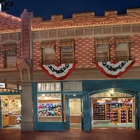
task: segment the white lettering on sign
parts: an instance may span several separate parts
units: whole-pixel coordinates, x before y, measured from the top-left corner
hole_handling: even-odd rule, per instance
[[[0,88],[5,88],[5,83],[0,83]]]

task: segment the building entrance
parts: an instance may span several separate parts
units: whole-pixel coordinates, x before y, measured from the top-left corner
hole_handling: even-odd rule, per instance
[[[105,98],[97,97],[90,100],[92,101],[91,103],[92,115],[91,113],[92,123],[92,128],[101,127],[120,127],[122,128],[127,127],[136,129],[135,128],[135,114],[134,116],[135,110],[135,105],[134,98],[132,97],[115,97]]]
[[[21,118],[21,100],[20,95],[1,95],[1,121],[0,119],[2,126],[3,129],[10,128],[10,129],[13,128],[19,128],[20,130]]]
[[[81,118],[82,120],[81,115],[81,99],[80,98],[77,98],[73,99],[69,99],[69,103],[70,113],[70,128],[82,129],[81,128],[81,120],[82,122]]]

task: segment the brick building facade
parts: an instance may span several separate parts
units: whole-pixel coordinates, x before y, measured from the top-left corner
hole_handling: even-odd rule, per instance
[[[132,94],[136,99],[136,106],[135,123],[136,124],[135,129],[140,129],[140,123],[139,119],[140,113],[139,109],[140,107],[140,90],[139,86],[140,72],[140,33],[140,9],[128,9],[125,15],[117,15],[117,11],[107,11],[103,17],[95,17],[94,12],[80,13],[72,14],[72,18],[68,19],[63,19],[63,15],[52,15],[50,20],[43,21],[43,19],[39,17],[35,17],[25,9],[20,18],[1,12],[0,13],[0,74],[1,82],[11,83],[19,85],[22,87],[21,97],[22,103],[22,123],[21,130],[42,130],[41,127],[45,130],[65,130],[69,128],[69,120],[65,121],[63,113],[62,123],[66,124],[62,128],[62,124],[58,124],[58,129],[55,124],[42,124],[37,121],[37,113],[36,109],[37,101],[37,83],[52,82],[60,82],[64,86],[66,81],[70,84],[76,82],[82,82],[81,90],[76,94],[83,100],[84,104],[83,131],[90,131],[91,127],[90,126],[90,110],[86,102],[89,102],[90,98],[89,94],[98,89],[98,91],[112,88],[112,84],[115,80],[117,88],[122,88],[122,92]],[[42,64],[43,60],[42,43],[53,41],[55,48],[55,62],[60,64],[62,61],[61,50],[60,45],[62,41],[68,41],[73,39],[74,45],[74,59],[71,63],[76,63],[75,68],[67,78],[62,80],[55,80],[44,73],[40,66]],[[120,38],[123,39],[118,42],[130,44],[129,51],[129,59],[135,60],[134,65],[125,73],[117,78],[110,78],[106,76],[96,67],[95,62],[98,62],[96,58],[97,58],[96,46],[101,45],[109,45],[109,49],[107,59],[112,62],[116,56],[116,39]],[[16,60],[11,61],[7,57],[7,51],[13,50],[13,43],[16,48]],[[72,87],[71,94],[63,91],[62,89],[61,95],[65,94],[67,98],[71,97],[75,91]],[[6,88],[5,91],[8,94],[14,94]],[[102,83],[102,87],[96,83],[97,82]],[[1,95],[5,94],[1,89]],[[51,46],[46,45],[46,48]],[[94,85],[97,85],[96,89]],[[129,89],[126,92],[125,89]]]

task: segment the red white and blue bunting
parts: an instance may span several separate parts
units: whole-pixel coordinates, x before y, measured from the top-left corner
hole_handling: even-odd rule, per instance
[[[118,61],[117,63],[109,62],[95,62],[95,63],[97,67],[102,73],[108,77],[112,78],[116,78],[119,77],[129,70],[133,65],[135,62],[135,60],[130,60],[126,61]]]
[[[59,65],[41,65],[42,70],[51,77],[56,80],[62,80],[68,77],[74,69],[76,64],[61,64]]]

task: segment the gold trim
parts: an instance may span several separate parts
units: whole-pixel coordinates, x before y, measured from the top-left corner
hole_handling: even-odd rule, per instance
[[[123,43],[132,43],[134,41],[129,37],[122,37],[118,38],[115,38],[115,42],[116,44]]]
[[[74,46],[74,40],[62,40],[64,41],[60,41],[59,44],[60,47],[65,47]]]
[[[94,40],[96,46],[97,45],[107,45],[112,44],[111,40],[108,38],[98,38],[97,40],[97,38]]]
[[[0,50],[1,52],[6,51],[11,51],[18,45],[16,44],[4,44],[2,48]]]
[[[55,42],[53,41],[43,41],[45,42],[41,42],[41,47],[39,48],[50,48],[48,47],[52,48],[55,48]]]

